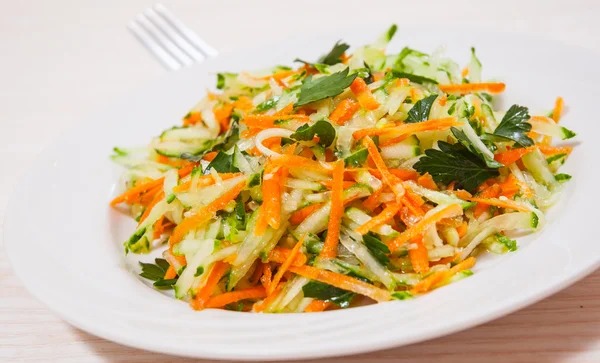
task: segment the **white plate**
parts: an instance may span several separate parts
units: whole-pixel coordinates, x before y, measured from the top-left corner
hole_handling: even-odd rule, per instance
[[[600,245],[595,237],[599,153],[595,136],[599,135],[597,116],[598,57],[579,49],[523,36],[443,29],[422,31],[400,29],[389,51],[398,51],[404,45],[430,52],[440,45],[446,45],[448,55],[466,64],[469,58],[469,46],[476,45],[486,78],[501,77],[508,85],[503,99],[506,107],[514,102],[529,106],[534,114],[550,109],[557,95],[564,96],[568,109],[562,123],[577,132],[579,144],[568,161],[564,171],[575,176],[567,185],[562,202],[549,215],[549,225],[539,234],[519,240],[521,248],[517,252],[481,260],[476,267],[474,276],[416,299],[317,314],[278,315],[252,314],[217,310],[193,311],[186,304],[168,297],[150,288],[133,271],[139,267],[123,256],[122,242],[133,231],[134,223],[108,207],[121,172],[108,158],[113,146],[144,145],[161,130],[176,124],[215,82],[214,72],[257,68],[276,64],[290,64],[294,58],[315,59],[341,37],[355,46],[376,38],[378,30],[342,31],[298,42],[287,42],[269,48],[236,55],[224,55],[191,69],[168,75],[162,81],[147,87],[102,112],[90,110],[88,118],[72,129],[42,155],[20,184],[12,197],[4,224],[5,244],[15,270],[31,293],[70,323],[93,334],[126,345],[159,352],[205,358],[269,360],[321,357],[357,353],[417,342],[477,325],[516,310],[554,293],[586,275],[599,265]]]

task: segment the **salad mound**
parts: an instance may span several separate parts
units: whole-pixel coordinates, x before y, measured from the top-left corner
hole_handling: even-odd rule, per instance
[[[472,47],[470,63],[463,69],[439,50],[429,54],[406,47],[394,55],[385,51],[397,28],[393,26],[373,43],[348,52],[350,45],[340,42],[314,63],[296,58],[297,67],[277,66],[259,71],[217,74],[216,92],[210,92],[175,126],[165,130],[144,148],[114,148],[113,160],[127,169],[122,178],[125,191],[111,202],[112,206],[123,205],[139,225],[124,244],[126,253],[140,254],[165,249],[155,263],[141,263],[141,275],[159,289],[173,289],[176,298],[187,301],[196,310],[212,308],[271,313],[282,312],[314,312],[355,306],[365,300],[380,302],[412,298],[471,275],[478,254],[489,252],[496,254],[517,251],[518,245],[510,233],[540,230],[545,224],[544,212],[558,200],[569,175],[557,172],[572,152],[571,146],[552,146],[553,139],[570,139],[576,134],[559,123],[564,107],[560,96],[550,112],[534,114],[525,106],[513,105],[504,111],[494,109],[494,98],[507,88],[504,83],[483,79],[481,62]]]

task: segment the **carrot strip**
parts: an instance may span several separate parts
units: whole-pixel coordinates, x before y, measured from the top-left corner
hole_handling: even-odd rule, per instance
[[[332,305],[332,303],[321,300],[314,299],[309,305],[308,304],[304,310],[304,312],[321,312],[325,310]]]
[[[202,159],[210,162],[214,160],[218,153],[215,150],[204,155]]]
[[[274,288],[280,281],[284,274],[293,263],[302,246],[307,233],[305,233],[303,237],[299,240],[289,254],[285,261],[282,263],[274,277],[268,289],[269,294],[273,292]]]
[[[453,217],[458,215],[462,215],[463,211],[459,204],[451,204],[431,215],[422,219],[412,227],[408,229],[395,238],[386,243],[392,252],[399,248],[403,244],[412,239],[418,236],[422,233],[431,225],[436,223],[445,218]]]
[[[438,85],[441,91],[448,93],[469,93],[485,91],[491,93],[502,93],[505,89],[505,83],[470,83],[468,84],[456,84]]]
[[[202,122],[202,116],[200,112],[189,112],[183,120],[183,125],[186,126],[194,125],[200,122]]]
[[[280,110],[274,113],[273,116],[281,116],[288,115],[293,111],[294,103],[292,102]]]
[[[502,208],[516,210],[522,212],[531,212],[531,209],[521,205],[511,200],[505,200],[493,198],[484,198],[472,197],[470,198],[464,198],[467,200],[472,202],[483,203],[487,205],[494,206]]]
[[[559,123],[564,107],[564,102],[562,97],[557,97],[554,108],[552,114],[552,120],[553,118],[556,123]]]
[[[258,302],[253,305],[253,309],[251,309],[255,312],[261,312],[264,310],[276,300],[284,284],[285,283],[280,283],[271,294],[266,297],[262,302]]]
[[[252,99],[246,96],[240,96],[237,100],[233,102],[233,107],[244,111],[249,111],[253,109],[254,107],[253,102],[252,104]]]
[[[113,199],[109,205],[114,206],[123,202],[129,203],[133,200],[137,199],[143,193],[163,184],[164,180],[164,177],[138,185],[131,188],[124,193]]]
[[[438,271],[434,273],[422,280],[418,283],[411,289],[411,293],[415,293],[415,294],[427,292],[439,285],[444,283],[457,273],[470,268],[473,267],[476,261],[474,257],[470,257],[456,265],[450,269],[442,271]]]
[[[409,256],[414,271],[418,273],[427,273],[429,270],[429,266],[428,251],[426,247],[422,244],[422,239],[421,237],[417,243],[417,248],[408,250]]]
[[[334,111],[330,114],[329,119],[336,124],[343,125],[352,118],[355,113],[360,109],[360,105],[349,98],[346,98],[338,104]]]
[[[466,77],[469,73],[469,67],[464,67],[466,68],[463,68],[461,72],[461,75],[463,78],[467,78]]]
[[[500,185],[496,184],[486,187],[480,194],[479,192],[478,198],[494,198],[498,197],[501,191]],[[474,214],[475,218],[479,218],[484,212],[488,211],[490,205],[483,203],[478,203],[474,208]]]
[[[272,272],[271,265],[267,263],[263,263],[263,274],[260,279],[261,283],[264,288],[268,290],[271,284],[272,280]]]
[[[353,137],[356,139],[360,139],[366,136],[385,135],[395,135],[404,138],[404,135],[410,135],[419,132],[439,130],[443,130],[448,129],[453,126],[460,126],[460,124],[455,117],[446,117],[448,118],[432,119],[417,123],[408,123],[393,127],[381,128],[369,128],[358,130],[353,133]],[[398,142],[394,139],[386,141],[391,144]]]
[[[400,207],[398,203],[393,203],[388,205],[381,213],[374,217],[354,230],[358,233],[362,235],[367,233],[371,230],[385,223],[394,217],[395,214],[399,211]]]
[[[275,80],[280,80],[299,73],[301,72],[297,70],[296,71],[292,70],[283,70],[267,76],[264,76],[257,79],[268,80],[272,78]]]
[[[380,189],[374,191],[368,198],[364,200],[362,204],[365,208],[371,212],[372,212],[381,204],[380,197],[382,193],[383,189],[384,188],[380,188]]]
[[[284,263],[289,257],[293,251],[289,249],[281,247],[275,247],[269,252],[268,257],[268,262]],[[297,252],[294,258],[293,257],[292,265],[296,266],[300,266],[306,263],[307,259],[306,255],[301,252]]]
[[[160,190],[155,196],[152,201],[146,208],[139,221],[138,226],[140,226],[150,213],[152,209],[158,202],[164,198],[164,191]]]
[[[514,148],[494,155],[494,159],[499,162],[505,165],[509,165],[515,162],[520,159],[527,154],[535,150],[537,147],[536,145],[524,148]]]
[[[413,170],[395,169],[389,169],[390,173],[394,175],[404,181],[409,180],[417,180],[418,176],[417,172]]]
[[[432,190],[437,190],[439,189],[436,184],[432,176],[428,173],[426,173],[417,178],[417,182],[419,185]]]
[[[180,242],[187,233],[202,224],[210,220],[216,212],[225,208],[230,201],[236,198],[246,185],[246,180],[239,183],[214,201],[203,208],[196,214],[183,220],[174,230],[169,240],[170,247],[179,242]]]
[[[365,81],[361,77],[356,77],[350,87],[351,90],[357,98],[360,105],[364,108],[368,110],[374,110],[380,107],[380,103],[376,100],[371,91],[368,87]]]
[[[256,266],[250,279],[249,280],[250,284],[255,285],[259,282],[261,277],[262,277],[264,270],[264,263],[261,263],[257,261]]]
[[[155,223],[154,222],[153,229],[154,229],[153,238],[156,239],[160,238],[164,230],[164,227],[163,222],[165,218],[163,214]]]
[[[205,175],[198,177],[196,187],[200,188],[213,185],[217,182],[216,181],[212,174]],[[172,191],[176,192],[183,192],[191,188],[192,181],[190,180],[175,186]],[[223,180],[227,180],[243,175],[243,173],[218,173],[219,177]]]
[[[331,189],[333,185],[333,181],[331,180],[328,180],[324,181],[320,181],[319,183],[329,189]],[[343,181],[343,188],[346,189],[357,183],[354,181],[345,181],[347,180]]]
[[[340,225],[344,210],[343,190],[344,168],[344,160],[337,160],[333,173],[333,183],[331,197],[331,210],[328,223],[328,231],[320,257],[327,258],[332,258],[336,256],[337,246],[339,241]]]
[[[166,280],[175,278],[177,276],[177,272],[174,267],[170,265],[165,274],[163,278],[164,279]]]
[[[299,224],[306,219],[306,218],[317,210],[321,208],[323,205],[322,203],[318,203],[316,204],[312,204],[307,206],[292,213],[289,219],[290,223],[295,225]]]
[[[229,269],[229,265],[221,261],[217,261],[214,265],[209,274],[204,284],[197,293],[196,295],[190,302],[191,307],[196,310],[200,310],[205,308],[207,302],[221,278],[226,274]]]
[[[262,186],[263,204],[262,203],[261,213],[264,213],[267,222],[273,229],[278,229],[280,224],[281,191],[280,175],[281,169],[274,170],[276,169],[269,163],[265,168]]]
[[[220,124],[221,128],[220,132],[222,133],[226,132],[229,128],[229,120],[233,109],[233,105],[229,103],[227,103],[221,107],[217,108],[213,111],[216,121]]]
[[[425,205],[425,200],[419,195],[414,192],[409,188],[405,188],[405,195],[407,199],[411,202],[411,204],[417,207],[421,207],[424,203]]]
[[[377,168],[381,174],[384,181],[392,190],[399,199],[403,194],[403,189],[398,182],[398,178],[391,174],[378,150],[374,142],[370,137],[363,138],[363,143],[367,148],[369,155],[375,164]]]
[[[241,300],[252,299],[259,299],[263,298],[267,296],[265,288],[261,286],[258,286],[225,293],[211,297],[210,297],[206,303],[206,308],[219,308],[224,306]]]
[[[318,268],[306,265],[297,267],[293,266],[288,269],[292,272],[310,279],[325,283],[336,287],[369,297],[377,301],[387,301],[391,300],[391,293],[388,291],[374,286],[368,283],[349,276]]]
[[[302,168],[322,173],[331,174],[333,169],[331,165],[328,163],[316,161],[301,156],[295,155],[276,155],[271,157],[271,164],[279,166],[284,166],[298,168]]]
[[[570,147],[555,147],[544,145],[538,145],[539,150],[545,155],[552,155],[564,153],[568,155],[574,150]]]

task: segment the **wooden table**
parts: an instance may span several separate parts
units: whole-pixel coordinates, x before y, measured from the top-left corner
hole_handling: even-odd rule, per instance
[[[165,72],[125,30],[126,22],[151,2],[141,0],[92,2],[60,0],[49,2],[27,0],[5,2],[0,13],[0,100],[1,169],[0,186],[0,218],[4,216],[5,206],[22,173],[44,146],[83,114],[148,82],[163,76]],[[166,5],[220,50],[225,51],[263,45],[316,29],[333,28],[352,22],[356,24],[379,24],[383,29],[393,22],[400,24],[399,38],[402,33],[402,25],[417,25],[424,21],[455,26],[469,25],[471,29],[491,29],[539,34],[599,52],[600,3],[593,1],[544,1],[511,0],[500,2],[465,1],[461,0],[416,2],[351,0],[338,3],[306,0],[301,2],[228,0],[220,2],[203,2],[165,1]],[[331,362],[487,362],[600,362],[600,270],[571,287],[545,300],[511,315],[466,331],[423,343],[364,355],[324,360]],[[29,361],[92,362],[115,361],[142,362],[187,360],[140,351],[94,337],[61,321],[27,293],[13,273],[2,248],[0,254],[0,362]],[[369,16],[356,13],[368,6]],[[267,13],[269,21],[255,21]]]

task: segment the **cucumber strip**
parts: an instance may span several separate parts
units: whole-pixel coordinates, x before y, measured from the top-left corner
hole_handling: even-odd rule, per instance
[[[350,237],[347,229],[344,229],[344,235],[341,236],[340,243],[356,256],[364,265],[367,270],[377,277],[377,280],[384,284],[389,290],[395,289],[396,285],[394,280],[391,275],[391,273],[374,258],[364,244],[353,239],[361,236],[354,233],[356,236]]]
[[[432,190],[422,187],[412,181],[407,181],[403,183],[405,187],[411,190],[415,193],[424,198],[434,203],[439,205],[448,204],[460,204],[463,209],[469,208],[474,205],[474,203],[463,200],[451,194],[445,194],[447,193]]]
[[[175,196],[174,191],[173,193],[173,188],[177,186],[179,178],[178,173],[176,169],[170,169],[165,175],[164,183],[163,187],[165,198],[168,204],[169,204],[174,200]]]
[[[178,279],[174,286],[175,296],[178,300],[184,298],[187,294],[195,279],[202,276],[204,273],[200,274],[200,276],[195,276],[199,266],[203,265],[203,263],[210,255],[214,249],[214,240],[204,240],[204,242],[192,257],[193,258],[187,260],[187,267]],[[205,265],[204,272],[208,270]]]
[[[528,122],[532,125],[532,131],[543,135],[560,138],[562,140],[570,139],[576,136],[576,133],[566,128],[555,123],[549,123],[530,119]]]

